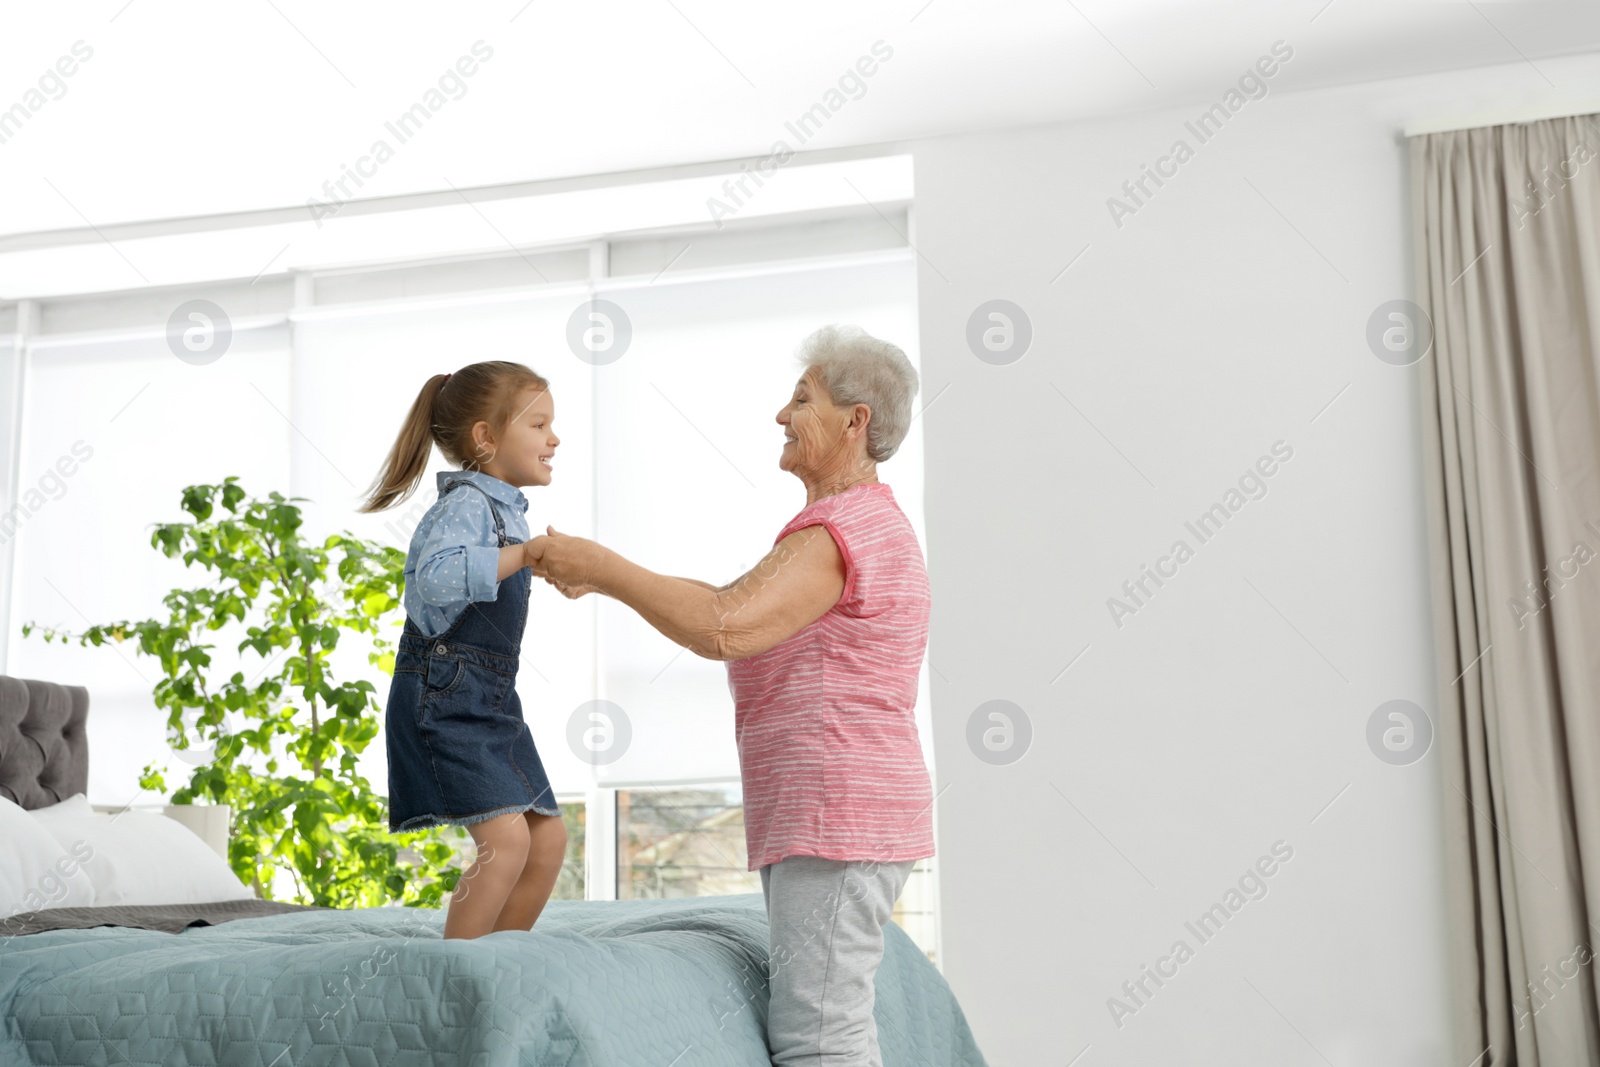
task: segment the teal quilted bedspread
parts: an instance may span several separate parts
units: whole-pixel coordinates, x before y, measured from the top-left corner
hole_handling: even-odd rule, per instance
[[[475,1067],[759,1067],[769,1063],[765,1041],[767,926],[761,895],[617,902],[550,901],[533,932],[499,932],[474,940],[442,940],[442,911],[390,908],[306,912],[232,921],[173,934],[113,927],[40,933],[0,940],[0,1066],[51,1064],[274,1067],[471,1065]],[[889,923],[884,960],[877,975],[875,1013],[885,1067],[987,1067],[945,980],[903,931]]]

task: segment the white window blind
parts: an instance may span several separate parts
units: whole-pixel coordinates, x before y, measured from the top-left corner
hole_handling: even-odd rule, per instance
[[[594,538],[650,569],[722,584],[754,565],[806,499],[801,481],[776,467],[783,434],[773,418],[790,396],[798,373],[792,354],[805,335],[827,322],[851,322],[902,346],[916,364],[915,264],[908,255],[875,255],[694,276],[601,280],[600,296],[621,306],[631,322],[631,346],[620,359],[599,366],[578,358],[567,346],[567,324],[582,295],[490,295],[458,306],[397,303],[302,312],[289,324],[239,330],[224,358],[200,367],[176,359],[163,338],[41,343],[31,354],[24,395],[19,491],[27,493],[80,439],[93,453],[18,530],[12,619],[72,626],[155,614],[166,591],[204,578],[149,548],[150,523],[186,519],[177,504],[181,487],[237,473],[248,491],[302,497],[308,537],[343,529],[405,550],[418,517],[436,498],[434,473],[446,467],[437,452],[412,501],[374,517],[354,510],[391,445],[409,406],[428,375],[486,359],[520,360],[551,380],[560,438],[552,487],[526,489],[532,535],[549,525]],[[595,596],[572,602],[535,580],[518,685],[523,707],[556,790],[581,794],[595,784],[645,785],[725,779],[739,774],[725,666],[681,650],[626,608]],[[157,671],[125,649],[79,649],[13,637],[9,674],[77,681],[93,693],[91,797],[109,803],[133,798],[138,769],[151,760],[168,760],[164,723],[149,701]],[[627,714],[632,737],[622,758],[598,766],[568,745],[568,720],[580,704],[611,700]],[[919,419],[903,447],[879,472],[922,536],[922,443]],[[338,678],[371,677],[384,699],[388,683],[367,665],[364,644],[346,637],[333,662]],[[382,741],[369,747],[361,768],[379,790],[387,783]],[[917,715],[930,753],[925,697]]]
[[[31,621],[82,631],[87,625],[165,616],[161,598],[174,587],[206,585],[206,573],[166,558],[149,544],[154,523],[192,520],[180,507],[182,487],[236,475],[255,492],[288,488],[289,332],[282,327],[236,334],[224,358],[203,366],[178,360],[162,337],[97,343],[39,345],[30,353],[24,388],[17,497],[24,510],[16,535],[9,675],[85,685],[91,694],[89,793],[96,802],[119,803],[136,799],[138,770],[147,762],[167,758],[165,718],[150,699],[160,672],[154,661],[136,656],[130,644],[83,648],[19,636],[20,624]],[[213,652],[215,668],[225,678],[240,661],[225,640]]]

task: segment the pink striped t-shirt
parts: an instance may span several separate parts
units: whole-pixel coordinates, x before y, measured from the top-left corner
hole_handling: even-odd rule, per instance
[[[822,525],[832,534],[846,562],[845,586],[838,602],[820,618],[762,654],[727,662],[743,784],[745,830],[750,871],[795,854],[839,860],[897,862],[934,856],[931,785],[913,716],[920,668],[927,645],[931,601],[924,559],[913,529],[887,484],[871,481],[806,505],[780,532],[774,544],[805,526]]]

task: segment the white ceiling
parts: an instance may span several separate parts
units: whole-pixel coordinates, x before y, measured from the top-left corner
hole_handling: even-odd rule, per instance
[[[510,0],[448,7],[413,2],[320,4],[300,0],[102,0],[91,5],[8,4],[0,20],[0,112],[13,106],[80,39],[94,54],[0,148],[0,235],[303,204],[384,137],[396,151],[355,192],[364,198],[766,154],[777,139],[800,145],[784,126],[818,101],[879,40],[893,52],[803,147],[810,149],[881,143],[942,133],[1114,114],[1214,97],[1280,38],[1295,52],[1270,83],[1273,92],[1499,63],[1524,64],[1531,87],[1561,90],[1539,58],[1600,49],[1600,4],[1405,2],[1401,0],[1063,0],[906,0],[874,4],[820,0],[782,6],[723,0],[630,0],[608,4]],[[480,39],[494,52],[411,140],[402,144],[383,126],[415,103]]]

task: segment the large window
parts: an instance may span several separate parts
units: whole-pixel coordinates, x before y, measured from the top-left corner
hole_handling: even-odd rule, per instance
[[[23,350],[20,398],[0,397],[16,413],[13,501],[26,499],[9,550],[7,674],[72,680],[92,690],[90,800],[107,804],[157,801],[134,784],[141,766],[167,757],[164,720],[149,700],[155,672],[125,650],[83,650],[17,636],[26,619],[71,626],[150,615],[166,591],[195,577],[149,548],[150,523],[180,520],[179,489],[237,474],[248,491],[301,497],[308,531],[345,530],[404,549],[445,465],[437,454],[412,499],[379,516],[354,511],[427,376],[487,358],[522,361],[551,380],[560,443],[552,486],[529,490],[528,525],[590,536],[650,569],[722,584],[754,565],[805,501],[802,483],[776,466],[783,436],[774,418],[799,376],[793,354],[804,336],[823,324],[848,321],[899,344],[917,362],[915,270],[903,208],[670,237],[655,236],[471,260],[335,271],[104,301],[87,298],[45,310]],[[517,684],[534,739],[566,812],[570,854],[556,896],[624,899],[760,892],[759,875],[745,869],[742,802],[725,665],[689,654],[621,605],[593,596],[572,602],[536,581]],[[232,318],[231,348],[207,364],[177,358],[164,331],[171,308],[201,294]],[[919,423],[881,475],[922,535],[922,444]],[[619,357],[574,349],[571,324],[599,299],[628,339]],[[934,953],[932,882],[921,864],[895,917],[930,954]],[[340,678],[372,675],[361,641],[343,641],[332,664]],[[361,771],[381,790],[388,775],[381,740],[364,753]],[[603,753],[586,741],[590,710],[604,707],[611,730]],[[918,724],[931,757],[924,679]]]
[[[740,786],[736,782],[724,784],[682,785],[666,788],[620,789],[615,792],[617,811],[617,898],[632,899],[717,895],[762,891],[759,873],[748,871]]]

